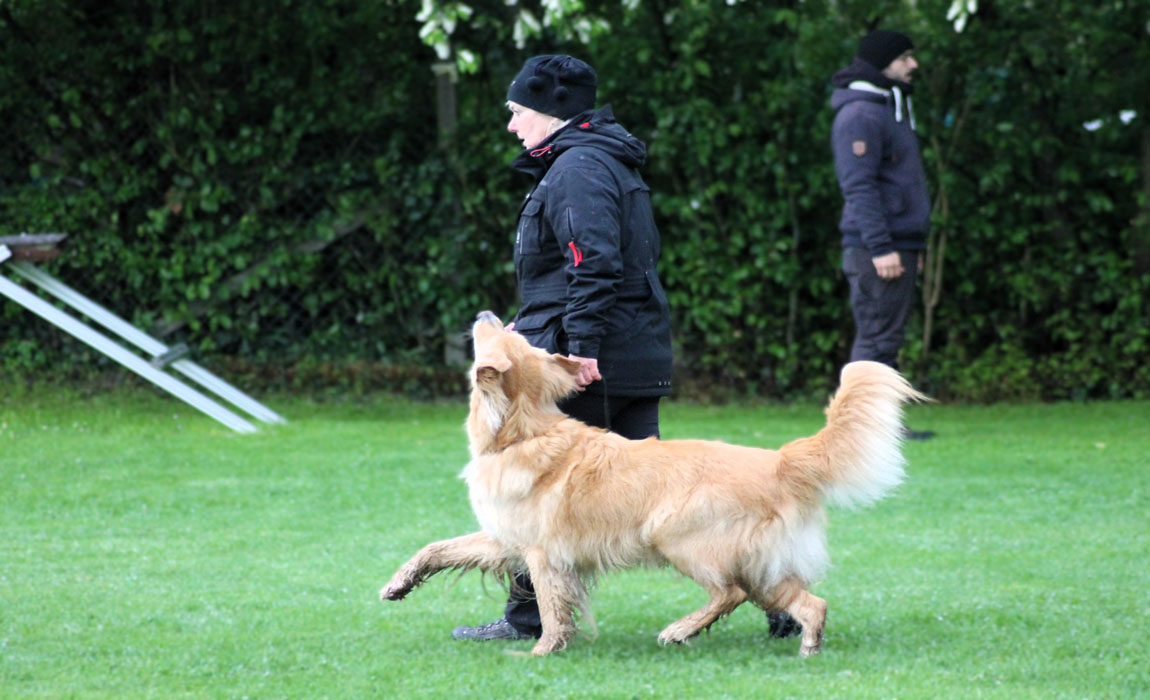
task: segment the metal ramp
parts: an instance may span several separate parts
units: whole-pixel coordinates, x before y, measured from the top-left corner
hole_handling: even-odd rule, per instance
[[[258,430],[255,424],[169,373],[168,369],[174,370],[257,420],[270,424],[287,423],[284,418],[205,369],[182,356],[188,351],[182,344],[172,348],[143,332],[32,264],[59,255],[58,246],[67,234],[24,235],[0,237],[0,272],[11,272],[57,299],[113,334],[152,357],[148,360],[64,311],[0,273],[0,292],[4,296],[211,417],[240,433],[252,433]]]

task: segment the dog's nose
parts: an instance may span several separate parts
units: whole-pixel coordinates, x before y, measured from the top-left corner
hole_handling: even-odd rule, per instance
[[[476,319],[478,321],[489,322],[498,320],[496,316],[489,310],[485,310],[478,313]]]
[[[488,330],[500,330],[504,328],[503,324],[495,314],[488,310],[484,310],[477,314],[476,320],[473,326],[473,335],[477,334],[481,329]]]

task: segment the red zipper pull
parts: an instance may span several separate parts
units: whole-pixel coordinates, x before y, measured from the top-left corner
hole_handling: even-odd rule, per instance
[[[575,245],[573,241],[567,243],[573,254],[574,260],[574,267],[578,267],[583,258],[583,254]]]

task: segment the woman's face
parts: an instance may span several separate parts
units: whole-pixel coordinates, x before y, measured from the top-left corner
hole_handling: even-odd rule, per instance
[[[514,102],[509,101],[507,105],[511,115],[507,128],[509,132],[516,134],[523,144],[525,149],[533,149],[550,135],[552,124],[561,121],[554,117],[538,112]]]

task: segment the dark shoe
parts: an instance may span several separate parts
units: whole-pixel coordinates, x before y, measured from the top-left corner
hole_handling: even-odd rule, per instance
[[[802,625],[786,612],[780,611],[767,613],[767,617],[769,625],[769,635],[773,638],[786,638],[800,635],[802,632]]]
[[[933,438],[937,434],[933,431],[919,431],[913,430],[907,427],[903,427],[902,432],[902,436],[903,440],[921,441]]]
[[[515,629],[504,617],[494,622],[475,627],[463,626],[455,628],[452,633],[452,637],[457,640],[485,641],[498,640],[517,640],[534,639],[533,635],[522,633]]]

